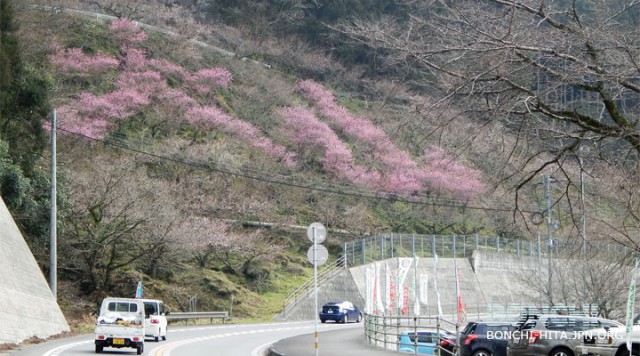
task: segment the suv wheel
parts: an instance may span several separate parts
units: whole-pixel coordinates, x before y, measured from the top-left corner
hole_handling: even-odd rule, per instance
[[[477,351],[473,352],[472,356],[492,356],[491,352],[488,351],[483,349],[479,349],[481,350],[475,350]]]
[[[573,352],[569,349],[565,348],[559,348],[552,351],[549,356],[574,356]]]

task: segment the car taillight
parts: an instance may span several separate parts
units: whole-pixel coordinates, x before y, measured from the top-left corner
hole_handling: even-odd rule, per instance
[[[159,319],[151,319],[151,324],[158,324],[160,323]]]
[[[449,345],[451,343],[447,340],[442,340],[440,344],[440,346],[445,347]]]
[[[478,335],[472,334],[470,335],[469,335],[465,338],[464,345],[469,345],[473,340],[478,338]]]
[[[541,335],[540,331],[530,331],[529,334],[528,338],[529,344],[533,344],[537,342],[539,339]]]
[[[105,340],[105,336],[103,335],[99,335],[98,334],[97,339],[101,340]]]

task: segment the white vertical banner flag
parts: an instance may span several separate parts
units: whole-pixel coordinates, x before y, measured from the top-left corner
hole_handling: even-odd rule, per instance
[[[415,262],[414,263],[413,284],[413,288],[414,310],[414,315],[419,316],[421,311],[420,308],[420,301],[418,295],[418,287],[419,287],[417,274],[418,276],[418,269],[417,271],[419,261],[418,257],[414,257]]]
[[[438,280],[438,274],[437,270],[438,258],[437,254],[434,254],[434,287],[436,295],[437,303],[438,315],[443,318],[443,314],[441,304],[440,295],[437,282]]]
[[[387,261],[385,261],[385,310],[391,312],[392,295],[391,286],[391,282],[392,278],[390,269]]]
[[[412,264],[413,258],[398,258],[398,273],[397,286],[396,288],[398,292],[397,294],[398,300],[397,304],[398,310],[402,310],[404,307],[404,299],[402,295],[403,288],[404,282]]]
[[[457,311],[457,316],[456,321],[458,325],[464,325],[466,322],[466,308],[464,305],[460,288],[460,284],[459,280],[460,276],[458,268],[456,259],[454,257],[454,265],[456,277],[455,282],[456,280],[456,289]]]
[[[373,286],[374,280],[373,276],[374,270],[372,266],[368,266],[365,273],[366,277],[365,289],[366,301],[366,305],[365,309],[368,314],[372,314],[373,308]]]
[[[636,258],[636,262],[635,267],[632,273],[631,283],[630,283],[628,299],[627,303],[626,322],[626,327],[625,331],[626,335],[626,345],[631,355],[632,347],[631,333],[633,325],[634,313],[635,300],[636,288],[640,258]]]
[[[384,313],[385,309],[385,308],[382,302],[382,298],[380,285],[381,283],[380,279],[381,279],[380,267],[381,263],[377,262],[375,264],[375,283],[374,288],[376,311],[380,313]]]

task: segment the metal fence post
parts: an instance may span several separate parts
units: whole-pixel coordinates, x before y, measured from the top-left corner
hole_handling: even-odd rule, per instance
[[[432,257],[435,257],[436,255],[436,250],[435,235],[432,235]]]
[[[415,257],[416,256],[415,247],[415,236],[416,235],[412,234],[412,257]]]
[[[390,236],[391,253],[391,256],[389,257],[393,258],[394,256],[394,245],[393,232]]]
[[[453,235],[452,242],[453,258],[456,258],[456,236],[458,235]]]

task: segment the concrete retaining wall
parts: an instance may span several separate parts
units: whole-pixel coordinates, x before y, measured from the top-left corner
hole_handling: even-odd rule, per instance
[[[412,315],[415,305],[413,290],[414,277],[418,288],[418,295],[423,294],[419,309],[422,315],[434,314],[438,312],[438,298],[444,314],[453,314],[457,312],[457,287],[469,315],[486,313],[488,304],[498,309],[502,307],[506,312],[508,306],[517,305],[534,305],[538,303],[539,296],[532,292],[525,282],[529,275],[538,271],[540,262],[537,258],[492,252],[474,251],[471,258],[438,258],[437,262],[432,258],[419,258],[417,268],[413,259],[401,291],[394,293],[400,298],[404,297],[405,289],[408,293],[409,305],[408,315]],[[372,264],[353,267],[344,271],[319,291],[319,304],[332,300],[349,299],[364,310],[365,304],[367,270],[378,264],[379,273],[379,287],[381,295],[387,295],[385,277],[387,272],[396,278],[401,259],[392,258]],[[289,320],[306,320],[315,318],[313,308],[308,305],[309,301],[313,304],[313,294],[301,302],[301,308],[294,308],[289,316],[283,318]],[[397,308],[398,298],[391,303],[393,308]],[[456,287],[456,273],[459,281]]]
[[[60,309],[37,263],[2,199],[0,197],[0,277],[0,339],[0,344],[13,343],[19,343],[32,337],[45,338],[71,330]]]

